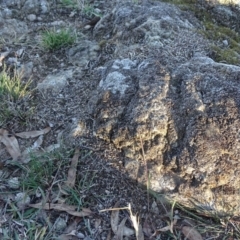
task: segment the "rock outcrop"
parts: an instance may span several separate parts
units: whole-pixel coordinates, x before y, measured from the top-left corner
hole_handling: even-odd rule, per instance
[[[158,192],[166,193],[187,206],[197,205],[220,213],[239,213],[240,201],[239,193],[240,175],[239,157],[240,125],[239,115],[240,99],[240,67],[215,62],[207,56],[208,50],[208,42],[196,32],[200,24],[193,16],[185,14],[175,7],[168,4],[158,2],[153,4],[144,4],[140,6],[122,5],[100,21],[95,28],[94,35],[99,38],[108,34],[111,44],[114,44],[113,60],[107,61],[104,66],[97,70],[101,77],[98,88],[89,102],[89,112],[95,120],[94,125],[94,133],[96,137],[112,143],[124,153],[126,168],[131,176],[136,177],[141,181],[145,182],[141,169],[141,161],[144,156],[148,164],[151,188]]]
[[[240,47],[238,35],[228,36],[231,31],[226,30],[227,25],[237,22],[235,28],[239,32],[239,10],[232,10],[226,6],[210,6],[213,13],[219,15],[216,22],[221,23],[224,31],[215,50],[222,47],[234,54],[236,66],[215,62],[211,57],[211,40],[207,39],[201,22],[189,11],[182,11],[174,5],[158,1],[144,0],[139,4],[130,1],[97,1],[96,5],[112,6],[112,11],[102,10],[88,12],[90,20],[100,14],[101,18],[95,25],[87,26],[85,21],[80,20],[84,14],[84,9],[61,9],[64,1],[30,0],[0,0],[1,7],[5,10],[0,11],[0,34],[4,40],[1,49],[1,62],[16,67],[23,72],[25,78],[33,77],[37,90],[43,93],[35,99],[39,116],[32,118],[38,128],[54,122],[59,135],[64,129],[69,142],[81,139],[86,144],[86,135],[92,137],[92,130],[95,137],[113,145],[123,153],[125,169],[131,177],[144,184],[146,180],[145,163],[148,165],[150,185],[154,191],[167,194],[189,207],[197,206],[223,214],[240,214],[240,167],[239,163],[240,149],[240,119],[239,115],[240,101],[240,66]],[[79,41],[67,49],[60,49],[57,54],[53,52],[49,53],[44,48],[40,51],[43,32],[49,28],[60,29],[71,25]],[[215,23],[205,21],[216,39]],[[74,136],[68,133],[80,122]],[[60,18],[54,16],[59,12],[63,13]],[[17,133],[19,128],[12,131]],[[48,94],[51,90],[54,94]]]

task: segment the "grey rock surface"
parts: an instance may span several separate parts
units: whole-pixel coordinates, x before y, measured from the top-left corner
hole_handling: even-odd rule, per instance
[[[28,16],[27,14],[27,19],[30,21],[35,21],[37,18],[35,14],[29,14]]]
[[[2,0],[1,2],[2,6],[12,7],[17,6],[19,8],[24,4],[25,0]]]
[[[70,62],[75,65],[85,68],[89,62],[89,61],[94,60],[97,58],[98,54],[98,52],[100,49],[97,43],[93,42],[94,41],[82,40],[80,44],[69,49],[68,54],[69,62]]]
[[[13,18],[14,19],[9,19],[1,18],[0,16],[0,23],[1,27],[0,31],[0,35],[6,39],[11,39],[14,37],[16,38],[21,37],[27,34],[28,32],[28,27],[26,23]]]
[[[38,83],[37,88],[41,91],[46,92],[47,90],[51,90],[52,92],[56,94],[60,92],[67,84],[67,80],[72,77],[73,73],[72,69],[64,71],[64,70],[53,74],[49,74],[41,83]]]
[[[48,12],[49,10],[49,3],[45,0],[26,0],[22,8],[22,11],[26,14],[39,14],[43,13],[43,14]]]
[[[126,168],[131,176],[138,176],[138,180],[147,182],[137,167],[133,167],[144,158],[149,163],[150,183],[153,190],[167,194],[184,204],[191,207],[194,198],[195,204],[207,209],[224,213],[230,210],[239,213],[240,209],[240,198],[238,194],[240,181],[239,151],[239,135],[240,123],[239,119],[240,95],[240,67],[215,62],[207,56],[207,42],[195,32],[199,24],[194,18],[185,16],[177,9],[167,4],[161,3],[157,5],[144,5],[133,8],[128,5],[117,8],[98,23],[94,31],[97,38],[105,31],[107,22],[112,24],[112,32],[107,28],[108,34],[112,33],[113,40],[117,42],[113,55],[116,59],[106,62],[103,68],[97,69],[102,73],[98,88],[89,102],[89,112],[94,118],[94,133],[96,137],[112,143],[125,154]],[[132,61],[130,53],[135,54],[136,60]]]
[[[168,148],[165,157],[165,167],[175,176],[178,171],[176,184],[179,194],[177,194],[181,199],[185,197],[185,202],[190,197],[198,199],[201,204],[220,211],[229,208],[235,209],[239,212],[239,196],[237,193],[240,181],[239,172],[240,168],[238,162],[240,152],[239,149],[239,114],[240,100],[239,96],[240,90],[238,84],[240,77],[240,67],[217,63],[207,57],[198,56],[193,58],[188,62],[180,66],[172,74],[171,82],[173,86],[169,92],[172,104],[170,111],[171,120],[170,128],[175,130],[173,133],[169,130],[167,138],[172,141],[168,141]],[[155,187],[161,190],[161,184],[156,184]],[[223,205],[227,203],[227,208]],[[171,163],[174,159],[174,165]]]

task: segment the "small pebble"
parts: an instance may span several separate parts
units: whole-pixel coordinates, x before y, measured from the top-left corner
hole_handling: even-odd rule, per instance
[[[12,16],[12,10],[11,10],[7,8],[3,10],[3,14],[4,18],[11,18]]]
[[[22,48],[18,50],[17,50],[15,54],[16,54],[17,57],[21,57],[23,55],[24,51],[24,49]]]
[[[26,193],[22,192],[21,192],[17,194],[16,193],[15,200],[15,201],[17,205],[20,209],[23,209],[26,205],[30,203],[30,198]]]
[[[224,46],[228,46],[228,41],[226,40],[221,41],[223,42]]]
[[[27,17],[28,20],[33,22],[33,20],[34,22],[37,18],[35,14],[29,14]]]
[[[15,177],[8,180],[8,186],[13,189],[18,189],[20,184],[18,179],[19,178]]]
[[[66,220],[60,217],[58,218],[57,218],[55,222],[54,227],[56,230],[62,230],[66,228],[67,224],[66,225]]]

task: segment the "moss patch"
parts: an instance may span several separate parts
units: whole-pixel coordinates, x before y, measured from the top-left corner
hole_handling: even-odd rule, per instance
[[[239,59],[239,55],[234,50],[229,48],[225,49],[221,49],[221,48],[215,45],[213,45],[212,48],[213,53],[212,54],[215,60],[215,61],[220,62],[224,62],[235,65],[239,65],[240,64]]]
[[[178,5],[182,10],[189,11],[193,12],[196,18],[198,18],[202,23],[202,28],[198,32],[208,39],[213,43],[210,48],[211,52],[211,56],[215,61],[219,62],[223,62],[231,64],[240,65],[240,34],[229,26],[229,27],[224,26],[218,22],[216,14],[211,11],[212,6],[211,3],[203,2],[200,3],[196,0],[164,0],[164,2],[172,3]],[[222,42],[227,41],[227,45]]]

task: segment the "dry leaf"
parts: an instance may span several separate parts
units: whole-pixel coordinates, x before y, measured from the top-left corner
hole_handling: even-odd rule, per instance
[[[65,234],[60,234],[62,235],[58,236],[56,240],[78,240],[80,239],[76,236],[69,235]]]
[[[40,203],[33,204],[29,204],[30,207],[41,209],[48,210],[55,209],[53,210],[66,211],[73,211],[78,207],[74,206],[73,206],[65,204],[60,204],[44,203],[44,204],[40,202]]]
[[[100,227],[101,223],[101,219],[96,219],[94,223],[94,228],[97,229]]]
[[[60,148],[60,144],[53,144],[44,149],[46,152],[51,152],[55,150],[56,149]]]
[[[13,136],[12,137],[8,137],[8,131],[3,129],[0,129],[0,142],[2,142],[6,147],[8,152],[11,156],[14,159],[12,160],[17,160],[21,155],[21,154],[17,139]]]
[[[73,216],[82,217],[89,216],[93,214],[93,212],[89,209],[81,209],[83,210],[79,212],[77,211],[65,211],[68,213]]]
[[[80,152],[78,148],[77,150],[76,148],[75,153],[72,159],[70,169],[69,167],[68,173],[68,177],[66,183],[67,186],[72,187],[75,185],[76,175],[78,161],[80,154]]]
[[[136,215],[135,217],[132,213],[131,209],[131,205],[129,205],[130,217],[131,218],[136,234],[135,232],[137,240],[144,240],[144,237],[142,227],[139,223],[139,220],[138,220]]]
[[[132,229],[125,226],[124,225],[123,232],[123,236],[129,237],[134,234],[135,234],[135,231]]]
[[[129,237],[135,233],[136,232],[132,229],[125,226],[125,223],[127,219],[127,217],[125,217],[121,222],[118,227],[116,237],[117,240],[122,240],[123,238],[123,236]]]
[[[43,137],[41,134],[38,138],[33,144],[31,148],[31,149],[35,149],[33,150],[37,149],[42,145],[43,141]]]
[[[118,240],[122,240],[123,238],[123,232],[125,225],[125,223],[127,219],[127,217],[125,217],[121,222],[118,227],[116,235],[117,239]]]
[[[160,229],[155,230],[158,232],[164,232],[170,230],[171,230],[171,226],[167,226]]]
[[[192,240],[203,240],[202,236],[200,234],[197,230],[193,228],[188,226],[184,226],[182,229],[182,232],[187,239]]]
[[[147,215],[143,224],[143,231],[147,237],[150,237],[152,235],[153,231],[150,225],[149,218]]]
[[[8,136],[9,135],[8,131],[2,128],[0,130],[0,139],[1,141],[1,137]]]
[[[65,228],[63,232],[65,233],[63,234],[67,234],[71,232],[72,231],[77,229],[77,223],[79,223],[75,220]]]
[[[70,236],[75,236],[79,238],[83,238],[86,236],[83,234],[76,231],[78,230],[73,230],[68,234],[65,235]]]
[[[81,217],[88,216],[93,214],[91,210],[86,208],[83,208],[81,212],[77,211],[74,210],[78,207],[69,205],[62,203],[63,204],[59,204],[45,203],[46,204],[40,203],[36,203],[38,204],[29,204],[28,206],[35,208],[47,210],[51,210],[52,209],[60,211],[64,211],[70,214],[71,215]]]
[[[42,144],[43,140],[43,136],[41,134],[35,142],[34,142],[32,146],[24,150],[23,154],[22,152],[21,162],[26,164],[27,163],[31,160],[30,153],[34,153],[33,152],[36,154],[40,154],[38,153],[37,152],[37,151],[40,147]]]
[[[170,225],[167,226],[160,229],[157,229],[153,235],[150,237],[154,236],[159,232],[164,232],[170,230],[172,234],[173,232],[173,226],[177,224],[177,220],[180,218],[176,215],[173,217],[173,221],[171,221]]]
[[[0,55],[0,66],[2,66],[2,62],[6,56],[7,57],[9,55],[10,51],[4,51],[6,52],[2,52]]]
[[[26,132],[16,133],[15,135],[21,138],[25,138],[25,139],[37,137],[44,134],[48,133],[51,129],[51,127],[48,127],[42,130],[36,131],[32,131]]]
[[[119,210],[113,210],[111,214],[111,226],[112,230],[115,235],[117,234],[118,227],[119,217]],[[119,202],[117,202],[114,207],[115,208],[117,208],[119,206]]]
[[[59,236],[58,236],[57,240],[67,240],[72,239],[72,240],[75,238],[73,237],[68,236],[73,234],[71,233],[74,231],[76,231],[77,227],[77,221],[73,221],[69,226],[68,225],[64,231],[64,233]],[[79,238],[75,237],[76,240]]]

